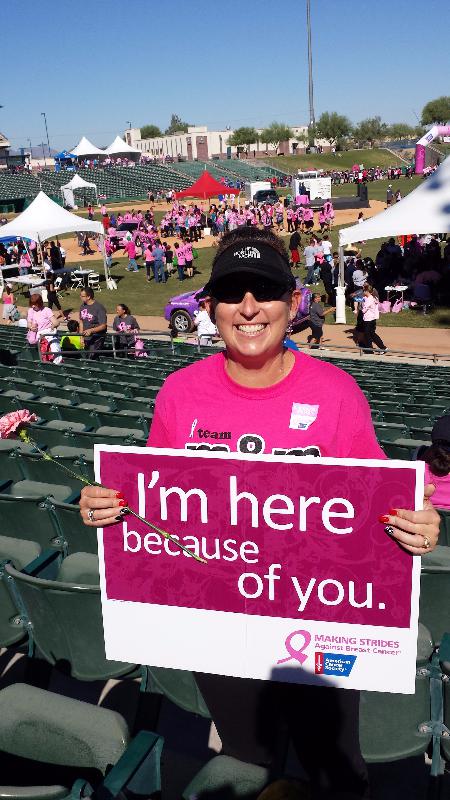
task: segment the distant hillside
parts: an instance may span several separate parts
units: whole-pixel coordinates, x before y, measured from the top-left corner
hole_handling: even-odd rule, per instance
[[[298,169],[306,170],[315,169],[322,169],[326,170],[351,168],[355,163],[362,164],[366,167],[385,167],[405,164],[396,156],[384,149],[374,148],[375,149],[355,150],[333,154],[329,153],[306,155],[266,157],[265,162],[269,164],[273,162],[274,166],[292,174],[296,173]]]

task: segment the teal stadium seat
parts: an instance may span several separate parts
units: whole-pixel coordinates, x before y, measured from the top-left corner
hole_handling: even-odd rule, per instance
[[[0,750],[10,756],[11,776],[3,770],[0,797],[10,800],[59,800],[89,797],[93,800],[119,800],[124,797],[147,797],[161,790],[160,760],[164,741],[162,737],[147,731],[141,731],[132,741],[123,716],[114,711],[19,683],[0,690]],[[45,783],[36,785],[32,780],[36,773],[45,773]],[[21,760],[22,767],[19,772],[15,758]],[[85,781],[88,774],[92,783]],[[48,783],[53,776],[55,783]]]

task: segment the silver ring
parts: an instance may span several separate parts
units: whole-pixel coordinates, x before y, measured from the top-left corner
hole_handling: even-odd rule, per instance
[[[430,549],[431,545],[431,543],[428,537],[422,534],[423,540],[424,540],[423,547],[426,549]]]
[[[384,528],[385,533],[392,536],[394,534],[394,530],[393,526],[389,525],[386,525]]]
[[[95,522],[94,515],[94,511],[91,509],[89,509],[88,512],[88,518],[91,523],[93,523]]]

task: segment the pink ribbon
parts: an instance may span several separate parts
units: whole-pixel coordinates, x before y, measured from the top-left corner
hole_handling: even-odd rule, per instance
[[[310,643],[311,639],[311,635],[308,631],[302,630],[291,632],[286,638],[285,643],[286,650],[289,654],[288,657],[278,660],[277,664],[285,663],[291,660],[297,660],[302,666],[308,657],[304,652]],[[300,648],[294,648],[291,643],[293,638],[298,635],[302,636],[304,641]]]

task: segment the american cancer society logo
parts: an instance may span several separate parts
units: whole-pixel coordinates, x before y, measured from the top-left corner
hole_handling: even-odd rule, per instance
[[[332,675],[337,675],[343,677],[349,677],[357,657],[353,655],[334,653],[315,652],[315,674]]]

